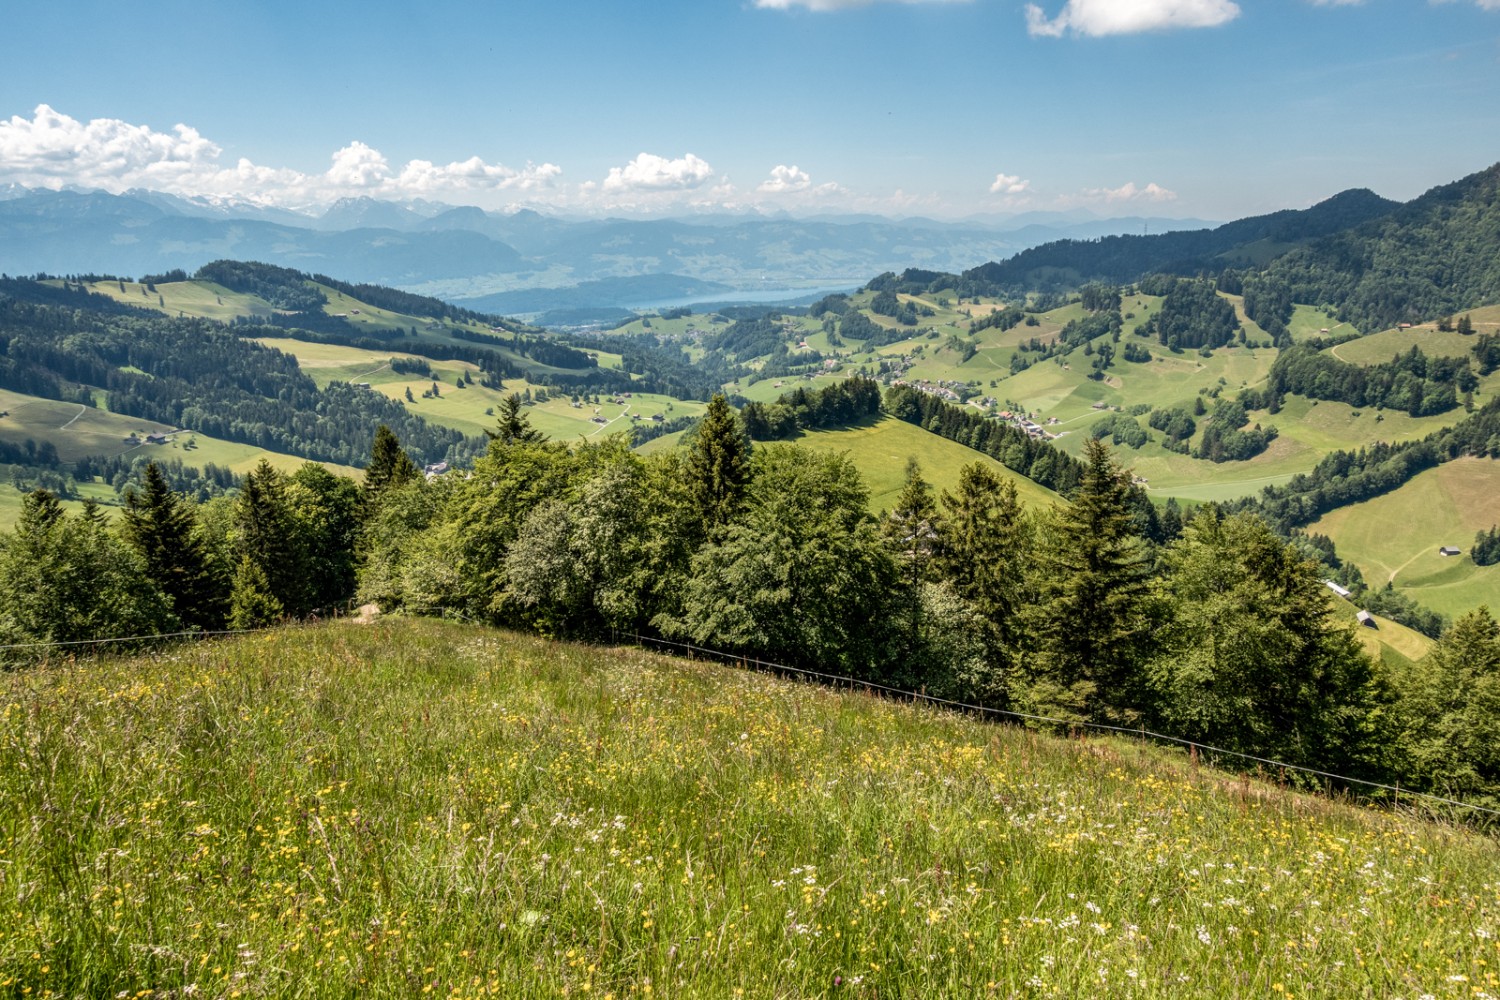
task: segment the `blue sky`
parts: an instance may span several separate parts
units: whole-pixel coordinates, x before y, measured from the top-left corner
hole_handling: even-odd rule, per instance
[[[0,185],[144,188],[314,210],[337,197],[364,195],[583,213],[656,214],[749,209],[940,216],[1083,208],[1110,215],[1146,214],[1224,219],[1311,203],[1350,186],[1404,199],[1500,160],[1500,0],[1262,0],[929,0],[921,2],[830,0],[514,0],[506,3],[330,4],[317,2],[157,3],[141,8],[85,1],[12,10],[0,74]]]

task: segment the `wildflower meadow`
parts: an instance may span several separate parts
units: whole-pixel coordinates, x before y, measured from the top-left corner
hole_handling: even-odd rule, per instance
[[[624,648],[569,645],[475,626],[409,619],[299,627],[126,658],[56,662],[0,676],[0,997],[1077,997],[1500,997],[1500,851],[1487,835],[1404,812],[1349,805],[1200,766],[1178,753],[1118,737],[1070,740],[875,697]]]

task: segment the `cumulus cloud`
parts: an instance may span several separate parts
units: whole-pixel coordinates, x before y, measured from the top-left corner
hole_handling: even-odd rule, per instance
[[[1139,187],[1133,182],[1129,182],[1122,186],[1114,189],[1105,188],[1085,189],[1083,195],[1087,200],[1111,203],[1136,201],[1153,202],[1174,201],[1177,197],[1176,193],[1164,188],[1153,182],[1147,184],[1143,187]]]
[[[178,124],[169,133],[115,119],[93,119],[85,123],[41,104],[30,119],[19,116],[0,121],[0,182],[54,189],[71,186],[118,192],[137,187],[193,198],[233,199],[292,208],[316,207],[351,194],[390,198],[457,196],[507,191],[532,191],[552,184],[562,172],[555,164],[529,164],[519,170],[473,158],[445,165],[414,159],[397,170],[380,151],[356,140],[333,153],[327,172],[315,173],[258,165],[243,157],[230,167],[221,161],[222,148],[188,125]]]
[[[994,194],[1017,195],[1027,191],[1030,187],[1030,181],[1023,179],[1018,176],[1001,173],[997,173],[994,181],[989,188],[990,193]]]
[[[1128,34],[1167,29],[1214,27],[1235,19],[1241,13],[1238,5],[1230,0],[1068,0],[1056,17],[1049,18],[1041,7],[1031,2],[1025,8],[1028,30],[1032,36],[1060,37],[1066,34],[1101,36]]]
[[[779,165],[772,169],[770,177],[758,186],[757,190],[764,193],[784,193],[807,190],[811,186],[811,175],[795,166]]]
[[[688,190],[700,187],[714,177],[714,169],[706,162],[690,152],[680,159],[667,159],[653,154],[642,152],[626,166],[611,168],[602,185],[605,191],[655,191]]]
[[[794,7],[802,7],[813,12],[830,12],[867,6],[877,2],[892,2],[910,5],[932,3],[966,2],[966,0],[755,0],[754,4],[757,8],[780,10],[788,10]]]

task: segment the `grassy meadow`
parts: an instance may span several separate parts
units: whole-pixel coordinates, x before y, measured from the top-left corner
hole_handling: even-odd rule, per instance
[[[1334,541],[1341,556],[1354,562],[1372,586],[1382,586],[1389,581],[1432,609],[1456,617],[1482,604],[1500,611],[1500,565],[1479,568],[1468,554],[1476,533],[1500,523],[1500,460],[1461,458],[1425,471],[1393,492],[1330,512],[1306,528],[1309,532],[1325,534]],[[1462,550],[1459,556],[1440,556],[1437,550],[1445,544]]]
[[[0,992],[7,996],[862,997],[1476,997],[1500,991],[1500,851],[1478,834],[1324,800],[1195,766],[1180,755],[1120,738],[1068,741],[930,709],[622,648],[588,648],[430,620],[308,626],[100,662],[61,662],[0,676]]]
[[[793,443],[816,450],[846,451],[870,490],[870,509],[876,511],[891,509],[904,485],[908,461],[913,458],[920,464],[922,475],[938,492],[957,489],[960,471],[964,465],[975,463],[984,465],[1001,478],[1014,482],[1020,499],[1024,504],[1045,506],[1061,500],[1056,493],[1008,469],[1004,465],[984,454],[894,417],[883,415],[877,419],[848,428],[803,432]]]

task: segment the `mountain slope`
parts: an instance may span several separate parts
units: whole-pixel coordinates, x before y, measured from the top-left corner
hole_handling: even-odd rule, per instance
[[[720,666],[426,620],[293,628],[154,656],[0,675],[0,807],[16,821],[0,827],[7,877],[32,888],[0,900],[0,970],[38,995],[281,993],[463,996],[971,997],[1021,995],[1175,997],[1460,995],[1455,976],[1480,984],[1496,954],[1494,898],[1500,863],[1488,840],[1290,792],[1269,783],[1231,777],[1126,737],[1072,740]],[[152,948],[181,960],[147,962]]]
[[[1500,302],[1500,166],[1496,166],[1432,190],[1387,215],[1287,254],[1267,269],[1268,278],[1289,288],[1294,301],[1337,306],[1342,317],[1361,329],[1374,330],[1437,317],[1463,309]]]
[[[1287,210],[1228,223],[1213,229],[1140,236],[1130,235],[1106,236],[1096,241],[1063,240],[1026,250],[1003,262],[985,264],[964,273],[966,277],[1001,287],[1023,289],[1058,283],[1075,285],[1094,280],[1127,284],[1150,272],[1192,273],[1202,268],[1217,269],[1252,258],[1251,245],[1262,242],[1286,246],[1313,239],[1389,214],[1399,205],[1362,189],[1342,192],[1306,210]]]

